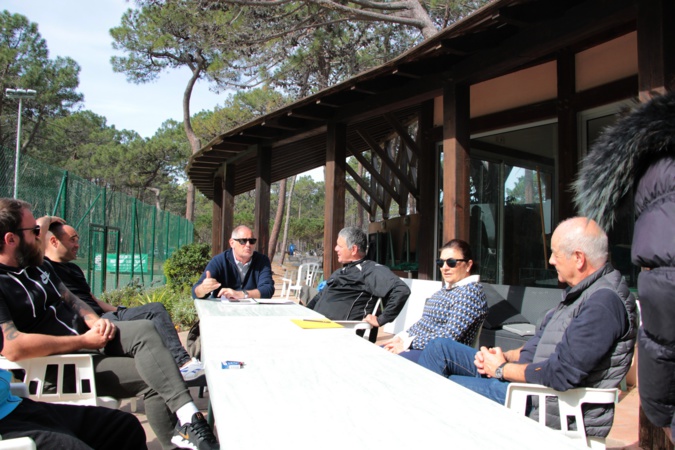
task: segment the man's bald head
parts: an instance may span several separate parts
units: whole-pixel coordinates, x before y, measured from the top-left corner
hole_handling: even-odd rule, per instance
[[[603,266],[608,261],[608,239],[606,234],[594,220],[583,217],[574,217],[561,222],[556,229],[554,235],[559,232],[561,236],[560,245],[562,250],[569,255],[576,250],[580,250],[584,252],[590,264],[596,268]]]
[[[47,233],[47,241],[45,254],[50,260],[63,263],[72,261],[76,259],[79,248],[79,236],[77,232],[72,226],[59,222],[52,222]]]
[[[595,221],[582,217],[575,217],[561,222],[553,233],[551,241],[551,256],[548,262],[556,268],[559,281],[574,286],[582,280],[605,265],[608,259],[608,237]]]

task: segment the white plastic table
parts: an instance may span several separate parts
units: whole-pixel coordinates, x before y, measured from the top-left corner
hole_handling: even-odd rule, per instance
[[[197,300],[202,342],[202,352],[217,431],[222,447],[228,449],[393,449],[537,449],[578,448],[575,442],[417,365],[399,356],[390,353],[344,329],[302,329],[290,319],[323,317],[299,305],[222,305],[217,302]],[[228,360],[245,362],[244,369],[221,369],[221,363]]]

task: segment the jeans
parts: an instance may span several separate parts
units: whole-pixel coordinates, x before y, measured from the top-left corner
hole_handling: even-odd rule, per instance
[[[410,349],[402,352],[399,355],[413,362],[417,363],[422,352],[422,350],[416,349]]]
[[[150,320],[153,324],[166,348],[170,351],[177,365],[181,367],[191,359],[187,352],[183,347],[177,332],[165,307],[162,303],[153,302],[145,305],[120,310],[103,314],[101,317],[114,321]]]
[[[422,366],[440,375],[447,377],[452,381],[496,402],[501,404],[505,402],[507,388],[509,383],[493,378],[485,377],[478,373],[474,363],[475,356],[477,351],[473,348],[448,338],[437,338],[428,343],[419,358],[418,363]]]

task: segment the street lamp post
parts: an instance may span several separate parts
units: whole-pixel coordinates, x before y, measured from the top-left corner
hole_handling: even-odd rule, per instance
[[[37,93],[35,90],[29,89],[12,89],[8,88],[4,91],[8,98],[15,98],[19,100],[18,108],[17,129],[15,163],[14,183],[13,198],[17,198],[18,183],[19,173],[20,151],[21,122],[22,110],[22,100],[35,97]]]

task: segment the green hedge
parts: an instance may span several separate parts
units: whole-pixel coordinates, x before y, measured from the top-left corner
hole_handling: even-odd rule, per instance
[[[163,268],[167,281],[167,285],[172,288],[180,290],[187,286],[192,286],[202,274],[211,257],[211,249],[209,244],[203,243],[199,244],[193,243],[181,247],[168,258],[164,264]]]

